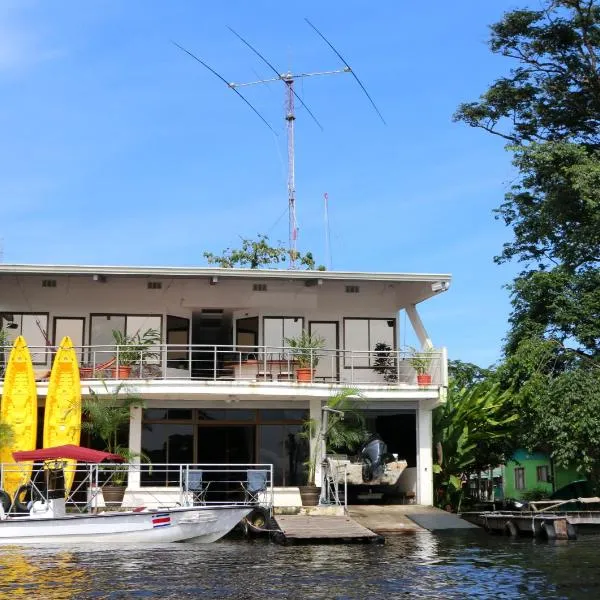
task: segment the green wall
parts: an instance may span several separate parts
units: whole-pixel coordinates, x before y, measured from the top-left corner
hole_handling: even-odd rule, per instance
[[[547,466],[552,476],[551,463],[549,458],[546,454],[539,452],[529,453],[523,450],[518,450],[514,454],[512,459],[508,461],[504,467],[503,472],[504,498],[522,499],[524,493],[536,490],[543,490],[548,496],[554,491],[572,482],[584,478],[573,468],[567,468],[555,467],[554,472],[555,481],[554,488],[551,482],[541,482],[537,481],[537,466]],[[515,489],[515,468],[523,467],[525,471],[525,488],[522,490]]]

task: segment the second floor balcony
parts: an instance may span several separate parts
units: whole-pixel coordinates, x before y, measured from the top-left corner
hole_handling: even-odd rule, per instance
[[[260,384],[265,386],[333,384],[357,386],[365,385],[389,388],[400,387],[447,386],[447,357],[445,348],[420,351],[411,349],[367,350],[363,351],[336,349],[301,349],[284,346],[239,346],[192,344],[157,344],[146,348],[110,345],[77,346],[75,350],[80,367],[81,381],[108,380],[161,380],[234,383],[239,386]],[[56,347],[30,347],[37,381],[43,381],[49,378]],[[0,381],[11,348],[5,346],[0,352]]]

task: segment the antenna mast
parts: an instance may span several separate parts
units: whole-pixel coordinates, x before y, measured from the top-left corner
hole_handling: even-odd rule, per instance
[[[295,197],[295,153],[294,130],[295,113],[294,98],[294,78],[292,74],[288,72],[282,79],[286,85],[286,112],[288,147],[288,196],[289,218],[289,265],[290,269],[295,268],[295,263],[297,255],[297,227]]]
[[[278,81],[282,81],[285,85],[285,119],[287,123],[288,163],[288,179],[287,184],[288,192],[289,228],[289,269],[296,269],[298,231],[296,215],[295,164],[295,145],[294,132],[295,110],[295,99],[299,102],[322,131],[322,126],[312,112],[294,89],[295,79],[317,76],[350,73],[364,92],[383,123],[387,124],[365,87],[354,72],[349,64],[329,41],[309,20],[305,19],[307,23],[324,41],[344,64],[342,69],[326,71],[293,74],[292,72],[282,73],[246,40],[230,27],[227,28],[267,65],[274,73],[276,77],[243,83],[229,82],[206,63],[186,49],[173,41],[173,44],[197,61],[222,81],[243,100],[272,132],[277,135],[272,127],[248,100],[240,93],[239,88]]]

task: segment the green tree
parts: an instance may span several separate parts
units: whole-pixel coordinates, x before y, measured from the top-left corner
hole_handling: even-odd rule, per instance
[[[516,61],[509,75],[496,80],[479,100],[461,105],[454,118],[509,140],[519,178],[495,213],[514,233],[513,240],[505,244],[497,262],[517,260],[525,266],[510,288],[513,308],[506,352],[513,353],[521,341],[531,336],[554,338],[561,342],[571,340],[578,351],[597,356],[600,343],[600,290],[599,284],[600,238],[600,10],[597,0],[543,0],[540,10],[515,10],[505,14],[501,21],[491,26],[490,50]]]
[[[600,9],[597,0],[541,0],[539,10],[521,9],[506,13],[501,21],[491,26],[490,48],[493,53],[512,59],[516,65],[508,74],[494,82],[478,101],[461,104],[454,118],[502,137],[513,144],[562,140],[568,139],[594,147],[598,146],[600,130],[600,74],[598,70],[598,47],[600,43]]]
[[[600,7],[597,0],[541,0],[539,10],[514,10],[505,14],[501,21],[491,26],[490,51],[514,61],[508,75],[497,79],[477,101],[461,105],[454,118],[506,139],[519,176],[495,214],[513,231],[513,239],[505,244],[496,262],[517,261],[524,267],[510,287],[512,310],[505,348],[506,360],[496,373],[501,385],[515,387],[513,399],[519,412],[519,442],[527,448],[547,450],[558,464],[572,463],[598,481],[600,458],[595,452],[598,421],[597,378],[600,356]]]
[[[460,389],[485,380],[493,375],[493,370],[490,368],[484,368],[472,363],[462,361],[457,359],[448,360],[448,370],[449,376],[453,381],[454,385]]]
[[[435,409],[433,413],[433,432],[434,454],[437,458],[434,468],[434,485],[437,492],[436,500],[439,505],[459,506],[462,499],[462,481],[471,474],[496,466],[505,460],[506,453],[513,449],[512,434],[518,416],[511,401],[511,390],[502,391],[499,384],[488,381],[478,382],[468,387],[458,387],[454,382],[450,383],[446,402]]]
[[[275,246],[270,245],[268,236],[259,233],[256,240],[242,238],[241,248],[237,249],[226,248],[219,256],[209,252],[204,252],[204,256],[209,264],[225,268],[248,267],[252,269],[257,269],[288,262],[291,257],[293,251],[285,246],[280,242]],[[296,252],[293,259],[301,266],[310,270],[314,270],[316,266],[315,261],[311,252],[303,254]],[[324,266],[319,266],[317,270],[324,270]]]

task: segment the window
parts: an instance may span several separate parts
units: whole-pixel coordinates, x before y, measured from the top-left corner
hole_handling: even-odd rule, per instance
[[[303,317],[265,317],[263,323],[263,335],[264,345],[273,348],[274,351],[287,345],[285,339],[299,336],[303,329]]]
[[[525,469],[522,467],[517,467],[514,469],[515,483],[515,490],[525,490]]]
[[[48,354],[45,350],[48,344],[48,314],[12,313],[9,315],[3,315],[3,320],[11,322],[18,326],[15,328],[10,328],[6,330],[11,345],[18,336],[23,336],[31,351],[32,361],[34,365],[47,365]]]
[[[92,350],[95,355],[95,363],[98,364],[106,361],[114,356],[113,347],[115,343],[112,332],[116,330],[126,334],[132,336],[138,333],[142,334],[149,329],[155,329],[162,333],[162,317],[153,315],[127,315],[105,314],[92,314],[90,323],[90,346],[108,346],[105,348],[96,348]],[[90,355],[90,363],[93,359]]]
[[[536,466],[537,481],[540,482],[549,482],[550,480],[549,474],[549,470],[548,466],[543,465],[545,466]]]
[[[356,367],[363,368],[373,367],[376,357],[367,351],[374,351],[377,343],[385,343],[393,349],[396,347],[395,340],[395,319],[344,318],[344,325],[344,368]]]

